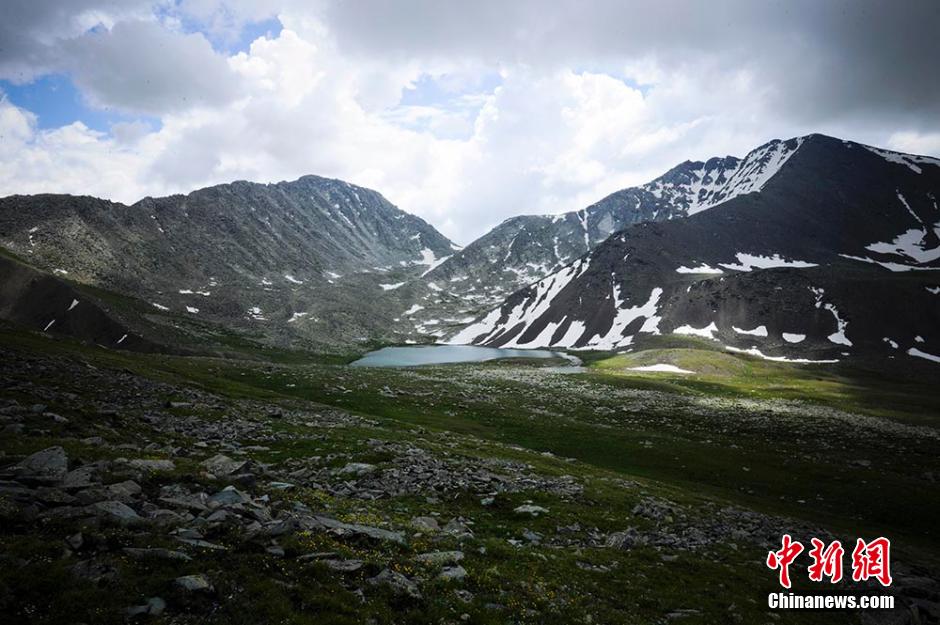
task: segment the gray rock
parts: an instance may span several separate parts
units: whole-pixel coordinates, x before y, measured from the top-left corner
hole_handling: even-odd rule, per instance
[[[624,531],[611,533],[608,537],[605,544],[608,547],[624,550],[630,549],[636,546],[643,545],[647,543],[646,537],[640,535],[636,529],[631,527]]]
[[[378,468],[374,465],[366,463],[349,463],[337,471],[337,474],[342,475],[352,475],[359,476],[374,472]]]
[[[110,498],[110,493],[106,488],[99,486],[94,486],[77,492],[75,495],[79,502],[85,505],[89,505],[99,501],[102,501]]]
[[[407,597],[414,599],[421,599],[422,596],[416,584],[411,580],[399,573],[386,568],[377,575],[367,580],[367,584],[376,587],[384,587],[390,589],[396,596]]]
[[[229,506],[244,503],[248,501],[247,497],[233,486],[229,486],[210,497],[207,501],[209,508]]]
[[[213,590],[213,586],[203,574],[197,574],[193,575],[183,576],[175,579],[174,582],[179,587],[188,592],[210,592]]]
[[[440,527],[436,518],[428,516],[421,516],[419,517],[414,517],[411,521],[411,526],[415,529],[426,532],[440,532]]]
[[[444,533],[452,535],[459,538],[465,538],[472,537],[473,534],[469,527],[462,521],[460,519],[454,518],[449,521],[442,529]]]
[[[134,497],[142,492],[141,488],[135,481],[128,480],[123,482],[112,484],[106,487],[109,494],[113,499],[124,502],[131,501]]]
[[[95,484],[95,477],[98,471],[97,467],[93,465],[87,465],[75,469],[69,472],[64,476],[61,486],[66,489],[81,489],[90,487]]]
[[[141,523],[144,519],[137,514],[133,509],[121,502],[113,501],[103,501],[92,504],[91,508],[97,515],[117,522],[123,524]]]
[[[220,545],[198,538],[176,537],[177,540],[185,544],[195,547],[218,551],[227,550],[225,546]]]
[[[533,516],[537,516],[541,514],[546,514],[549,512],[546,508],[539,506],[530,504],[526,504],[516,507],[514,510],[515,513],[520,514],[529,514]]]
[[[181,552],[163,548],[129,548],[123,548],[123,552],[130,557],[136,559],[144,559],[151,558],[169,560],[190,561],[192,558],[186,554]]]
[[[79,550],[84,544],[84,538],[83,533],[79,532],[66,538],[66,543],[74,550]]]
[[[405,544],[405,539],[402,533],[375,527],[356,524],[348,524],[326,516],[313,516],[315,522],[325,528],[330,530],[339,535],[344,535],[363,536],[377,540],[395,542],[401,544]]]
[[[435,566],[441,566],[449,564],[455,564],[463,560],[464,556],[464,552],[455,550],[456,551],[440,551],[420,554],[414,558],[418,562]]]
[[[21,479],[47,483],[54,483],[63,479],[68,471],[68,458],[62,446],[53,446],[30,455],[15,466],[15,471]]]
[[[462,566],[458,565],[456,566],[444,568],[438,576],[438,579],[446,581],[461,581],[467,577],[467,571]]]
[[[225,477],[242,471],[248,466],[249,461],[244,459],[236,460],[222,454],[218,454],[201,463],[206,471],[217,477]]]
[[[345,573],[349,573],[357,571],[364,566],[364,561],[352,559],[344,560],[332,559],[322,560],[322,561],[326,566],[335,571]]]
[[[50,505],[56,506],[72,504],[78,502],[77,498],[70,495],[63,490],[56,488],[42,487],[35,490],[35,496],[37,500]]]
[[[162,615],[166,608],[166,603],[161,597],[150,597],[147,602],[148,610],[148,614],[152,616],[158,616]]]
[[[175,465],[172,460],[164,459],[136,459],[128,461],[127,464],[132,468],[144,471],[152,472],[171,471],[175,469]]]
[[[108,582],[114,580],[117,576],[117,570],[112,566],[109,563],[94,559],[89,559],[78,562],[70,568],[71,573],[77,577],[85,579],[95,584]]]
[[[133,617],[146,615],[153,616],[159,616],[163,614],[166,608],[166,603],[161,597],[152,597],[148,599],[146,604],[137,606],[133,606],[127,609],[126,613],[128,617]]]

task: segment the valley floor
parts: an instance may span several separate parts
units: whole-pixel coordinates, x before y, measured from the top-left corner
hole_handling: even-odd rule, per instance
[[[406,369],[363,369],[303,354],[257,354],[243,360],[129,354],[0,328],[0,612],[9,623],[103,623],[133,620],[179,623],[932,623],[940,618],[940,494],[939,392],[928,384],[824,374],[745,360],[732,376],[682,377],[628,372],[641,360],[594,362],[585,374],[559,374],[536,364],[513,361]],[[805,565],[792,570],[796,593],[894,594],[897,608],[870,612],[770,610],[766,596],[781,589],[763,561],[785,532],[809,545],[809,537],[840,538],[849,552],[856,538],[891,537],[894,584],[889,589],[847,581],[832,587],[807,582]],[[700,366],[712,356],[686,353]]]

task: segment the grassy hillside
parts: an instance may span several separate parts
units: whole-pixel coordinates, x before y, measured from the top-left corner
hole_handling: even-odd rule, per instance
[[[706,350],[669,348],[596,361],[588,374],[562,375],[516,361],[403,370],[350,368],[332,358],[258,351],[249,359],[130,354],[6,329],[0,331],[5,381],[0,471],[7,471],[27,455],[58,444],[68,453],[70,469],[101,463],[101,487],[133,480],[141,489],[126,504],[146,518],[157,508],[176,509],[166,492],[217,493],[231,484],[251,502],[202,511],[166,526],[151,520],[127,526],[49,491],[0,491],[0,550],[10,563],[0,575],[0,606],[14,623],[123,622],[126,610],[159,596],[167,605],[157,622],[307,622],[650,623],[855,622],[857,613],[767,611],[765,600],[777,582],[762,560],[784,530],[797,536],[892,537],[899,589],[914,575],[930,580],[940,558],[935,526],[940,504],[927,476],[940,473],[935,389],[920,385],[904,410],[920,403],[921,417],[893,418],[889,398],[902,390],[892,382],[869,388],[876,417],[839,410],[860,401],[838,377]],[[660,362],[710,370],[702,376],[633,375],[628,366]],[[400,534],[403,542],[317,526],[310,514]],[[247,462],[246,475],[214,476],[204,463],[218,453]],[[171,549],[191,559],[176,561],[128,556],[125,548]],[[213,590],[185,591],[174,580],[185,574],[205,575]],[[401,575],[418,589],[420,597],[376,580],[387,570]],[[137,470],[121,459],[171,460],[172,470]],[[427,565],[420,554],[460,551],[459,564]],[[287,518],[315,524],[279,533]],[[792,392],[821,401],[773,400]],[[208,544],[180,542],[194,531]],[[79,548],[64,540],[78,532],[84,537]],[[418,517],[432,517],[439,529],[424,527]],[[450,581],[439,576],[460,566]],[[209,520],[220,509],[227,520]]]

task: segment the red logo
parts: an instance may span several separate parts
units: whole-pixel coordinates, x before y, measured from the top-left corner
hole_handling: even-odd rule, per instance
[[[884,587],[891,586],[892,580],[890,572],[890,541],[886,538],[880,537],[867,543],[859,537],[852,555],[853,581],[865,581],[874,576]]]
[[[804,546],[798,541],[794,542],[789,534],[784,534],[782,538],[782,547],[779,551],[773,552],[769,552],[767,558],[767,566],[772,569],[779,569],[779,583],[785,588],[791,588],[789,572],[789,566],[804,549]]]
[[[884,537],[879,537],[867,543],[859,537],[852,553],[852,580],[858,582],[874,578],[886,587],[891,585],[892,579],[890,572],[890,540]],[[820,583],[827,577],[832,584],[843,579],[843,559],[845,552],[840,541],[836,540],[828,545],[814,536],[811,540],[812,548],[807,552],[813,562],[807,568],[809,580]],[[768,552],[766,564],[771,570],[779,570],[779,582],[782,587],[791,588],[789,567],[805,549],[802,543],[793,540],[789,534],[783,534],[780,550]]]
[[[809,578],[811,581],[820,582],[826,577],[830,578],[830,583],[837,583],[843,578],[843,566],[842,561],[844,550],[839,540],[834,541],[826,548],[824,542],[814,537],[811,540],[813,547],[808,553],[814,562],[808,567]]]

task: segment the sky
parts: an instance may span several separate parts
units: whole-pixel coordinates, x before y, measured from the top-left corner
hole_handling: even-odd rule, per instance
[[[745,153],[768,140],[818,132],[901,151],[940,156],[940,2],[852,0],[729,1],[529,0],[359,0],[350,3],[321,0],[5,0],[0,28],[0,194],[56,192],[90,195],[127,203],[240,179],[271,183],[316,173],[375,189],[404,210],[421,216],[457,243],[465,244],[510,216],[578,210],[619,189],[648,182],[682,161]]]

